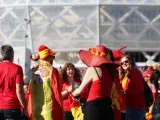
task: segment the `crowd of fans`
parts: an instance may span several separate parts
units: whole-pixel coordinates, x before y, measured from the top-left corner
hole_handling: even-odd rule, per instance
[[[31,69],[32,77],[27,84],[24,84],[22,67],[13,63],[14,53],[12,46],[8,45],[1,45],[1,54],[2,60],[0,64],[0,120],[160,120],[159,113],[155,110],[160,108],[157,108],[158,95],[160,72],[158,65],[138,68],[132,59],[127,55],[120,51],[126,47],[126,46],[116,50],[112,50],[102,45],[99,45],[86,51],[82,50],[79,51],[79,56],[83,63],[88,66],[83,73],[71,63],[67,63],[58,70],[54,67],[53,62],[55,58],[55,52],[48,48],[47,46],[43,45],[39,47],[37,56],[30,56],[32,61],[40,61],[39,64]]]

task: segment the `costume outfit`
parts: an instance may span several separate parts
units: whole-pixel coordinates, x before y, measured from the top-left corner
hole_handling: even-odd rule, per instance
[[[39,56],[36,57],[38,58],[33,59],[32,57],[32,60],[36,60],[41,59],[38,70],[34,73],[33,74],[32,79],[29,85],[28,100],[28,110],[29,116],[31,120],[63,120],[63,109],[61,92],[62,90],[62,81],[57,69],[52,66],[49,62],[45,61],[49,56],[54,56],[54,53],[50,49],[45,46],[40,46],[39,51]]]

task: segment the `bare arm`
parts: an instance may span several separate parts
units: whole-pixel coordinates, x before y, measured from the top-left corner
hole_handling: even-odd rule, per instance
[[[149,107],[149,113],[153,114],[151,113],[153,113],[154,103]]]
[[[16,94],[20,103],[24,110],[25,111],[27,111],[25,97],[25,95],[23,87],[24,82],[23,79],[23,71],[21,66],[19,66],[16,73]]]
[[[73,96],[78,96],[84,89],[91,81],[94,81],[98,79],[98,77],[95,71],[94,67],[89,67],[87,70],[82,82],[79,88],[77,89],[73,92]],[[100,77],[102,74],[100,70],[96,68],[98,71],[97,71]]]
[[[78,89],[79,91],[79,95],[83,90],[92,80],[91,75],[90,77],[89,73],[90,75],[89,70],[87,70],[83,80],[81,84]]]
[[[154,84],[152,84],[152,92],[154,99],[154,101],[155,101],[156,97],[155,99],[156,89],[156,88]],[[153,103],[150,107],[149,109],[149,113],[153,113],[153,110],[155,102],[154,102]]]
[[[24,91],[23,86],[22,84],[16,84],[16,93],[19,101],[24,110],[26,110],[26,104],[25,95]]]

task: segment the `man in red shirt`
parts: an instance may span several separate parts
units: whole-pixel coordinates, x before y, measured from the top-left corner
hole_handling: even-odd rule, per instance
[[[2,61],[0,64],[0,120],[19,120],[21,116],[21,108],[23,108],[25,114],[27,114],[26,109],[25,96],[23,88],[24,81],[23,80],[23,72],[22,67],[18,65],[13,63],[14,55],[14,51],[11,45],[3,45],[0,50],[1,50]]]

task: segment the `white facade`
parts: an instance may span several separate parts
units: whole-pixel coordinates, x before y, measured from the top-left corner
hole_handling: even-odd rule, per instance
[[[79,67],[84,66],[79,59],[77,52],[74,52],[82,48],[84,49],[88,49],[88,47],[92,47],[98,44],[103,44],[112,49],[117,49],[124,45],[127,45],[127,49],[124,51],[141,51],[147,59],[144,63],[150,64],[154,64],[154,58],[159,54],[160,38],[160,0],[0,0],[0,44],[9,44],[13,45],[16,50],[19,49],[21,53],[16,52],[15,61],[19,60],[18,63],[25,67],[25,71],[28,71],[30,64],[29,56],[31,52],[33,53],[37,52],[38,45],[44,44],[48,46],[57,52],[57,58],[54,64],[58,67],[66,62],[72,62]],[[148,55],[146,51],[151,51],[156,52],[152,55]],[[24,54],[22,54],[23,49],[25,50]],[[70,52],[69,54],[63,53],[65,52]],[[24,60],[24,55],[26,56]]]

